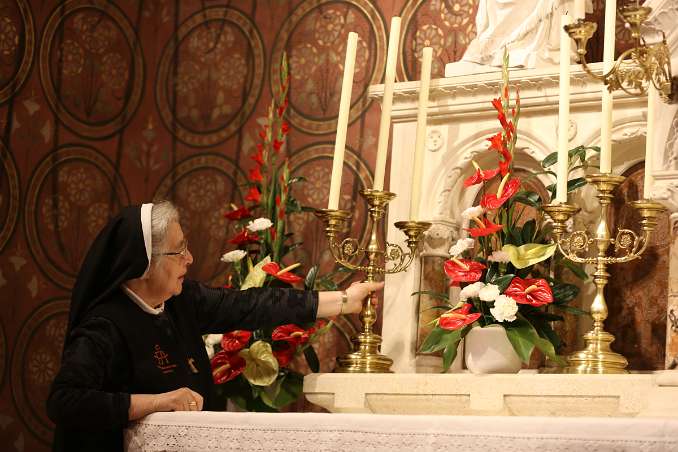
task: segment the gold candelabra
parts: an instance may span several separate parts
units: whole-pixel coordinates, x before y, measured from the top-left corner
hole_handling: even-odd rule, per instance
[[[586,73],[607,85],[610,92],[620,89],[631,95],[638,96],[645,94],[650,82],[654,85],[664,102],[678,102],[678,77],[672,77],[671,70],[670,53],[664,32],[661,31],[663,41],[650,44],[641,36],[641,26],[647,19],[651,11],[650,7],[640,6],[637,1],[635,5],[621,7],[620,14],[624,21],[629,27],[636,46],[621,54],[612,67],[607,73],[600,75],[593,73],[586,62],[586,45],[597,29],[597,24],[580,19],[576,22],[564,27],[569,36],[575,40],[580,61]]]
[[[369,240],[367,246],[362,246],[356,238],[340,238],[340,234],[344,232],[352,215],[348,210],[318,209],[315,215],[323,221],[331,252],[336,262],[349,269],[364,272],[368,281],[376,281],[378,275],[396,273],[406,270],[412,262],[423,233],[430,227],[432,223],[417,221],[396,221],[395,226],[406,234],[409,252],[405,252],[399,245],[389,243],[382,240],[381,220],[388,204],[396,195],[390,192],[373,190],[361,190],[360,193],[367,202],[369,211]],[[359,317],[362,325],[361,331],[352,339],[353,351],[337,359],[338,363],[337,372],[388,373],[393,362],[388,356],[380,354],[381,337],[371,331],[376,319],[376,311],[371,301],[371,294],[364,303]],[[365,258],[368,265],[363,265]]]
[[[609,206],[613,197],[612,192],[626,177],[609,174],[593,174],[586,177],[587,182],[595,186],[597,190],[597,197],[601,206],[600,215],[594,234],[590,237],[588,232],[579,230],[566,234],[566,222],[581,209],[573,205],[565,203],[544,205],[544,210],[553,222],[555,241],[560,252],[568,259],[578,263],[594,264],[596,268],[593,278],[597,291],[591,306],[591,315],[594,321],[592,330],[584,334],[585,348],[568,356],[568,365],[565,369],[565,373],[589,374],[628,373],[625,369],[628,363],[625,357],[610,350],[610,344],[615,340],[614,336],[604,330],[604,322],[608,315],[608,311],[604,293],[610,275],[607,271],[608,265],[623,263],[639,258],[647,248],[651,234],[657,224],[657,217],[665,210],[664,206],[654,201],[645,199],[631,202],[632,206],[641,214],[642,235],[638,236],[633,230],[617,228],[616,236],[612,238],[608,225]],[[608,251],[613,246],[612,253]],[[594,252],[590,253],[592,246]]]

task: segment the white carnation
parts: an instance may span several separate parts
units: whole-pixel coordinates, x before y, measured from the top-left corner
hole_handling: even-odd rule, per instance
[[[461,291],[459,296],[461,300],[467,300],[468,298],[472,298],[477,297],[480,290],[485,287],[484,283],[479,281],[469,285],[465,286]]]
[[[221,260],[222,262],[229,263],[237,262],[244,258],[247,254],[247,252],[243,250],[233,250],[222,255]]]
[[[500,250],[497,250],[492,252],[492,253],[488,258],[489,261],[502,263],[506,263],[510,262],[510,258],[509,254],[505,252]]]
[[[514,299],[505,295],[500,295],[495,299],[494,306],[490,310],[493,317],[499,322],[507,321],[510,322],[516,320],[516,314],[518,310],[518,306]]]
[[[452,257],[456,257],[460,255],[468,249],[474,248],[475,240],[471,238],[464,238],[458,240],[455,245],[452,246],[449,250],[449,252]]]
[[[267,229],[271,227],[273,223],[267,218],[261,217],[250,221],[247,226],[247,229],[252,232],[255,232]]]
[[[494,284],[486,284],[478,293],[479,298],[483,301],[492,302],[490,301],[495,301],[500,294],[499,287]]]
[[[474,206],[468,208],[463,211],[461,215],[463,219],[468,220],[481,215],[485,212],[484,208],[481,206]]]
[[[221,342],[223,335],[224,334],[209,334],[205,337],[204,341],[205,343],[213,346]]]

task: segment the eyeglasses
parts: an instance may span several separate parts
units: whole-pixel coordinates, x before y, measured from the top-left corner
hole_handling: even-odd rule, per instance
[[[161,256],[181,256],[185,259],[187,257],[189,252],[188,249],[188,241],[184,239],[183,245],[182,245],[180,250],[175,252],[171,252],[155,253],[152,255]]]

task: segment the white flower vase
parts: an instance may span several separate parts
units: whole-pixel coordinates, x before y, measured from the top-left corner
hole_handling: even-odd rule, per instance
[[[505,330],[503,326],[497,324],[493,324],[483,328],[479,327],[472,328],[465,338],[465,360],[466,366],[473,374],[507,373],[517,373],[521,368],[521,361],[508,338]]]

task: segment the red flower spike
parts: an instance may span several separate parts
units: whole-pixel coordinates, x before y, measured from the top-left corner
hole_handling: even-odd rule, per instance
[[[476,321],[481,315],[480,313],[468,313],[472,307],[471,303],[466,303],[460,308],[455,310],[451,310],[441,315],[438,322],[438,326],[443,329],[452,331],[460,329]]]
[[[499,197],[495,194],[487,194],[482,197],[480,205],[484,208],[489,209],[497,209],[503,205],[507,200],[517,193],[520,187],[520,179],[514,178],[508,181],[505,185]]]
[[[446,261],[445,261],[443,269],[450,279],[450,286],[458,286],[460,282],[476,282],[481,278],[483,270],[487,268],[483,263],[465,259],[451,259]]]
[[[238,351],[242,349],[248,344],[252,334],[250,331],[244,330],[236,330],[223,334],[221,342],[221,348],[227,352],[233,352]]]
[[[289,130],[289,125],[288,123],[283,121],[281,125],[281,131],[283,135],[284,135],[288,134]]]
[[[260,170],[260,166],[256,166],[255,168],[249,170],[249,180],[253,182],[259,182],[263,181],[263,176]]]
[[[483,170],[480,168],[478,168],[475,173],[464,181],[464,186],[467,187],[489,180],[495,176],[499,173],[500,169],[487,170]]]
[[[281,196],[277,195],[275,197],[275,202],[276,206],[280,206],[280,197]]]
[[[213,380],[215,384],[222,384],[232,380],[242,373],[245,367],[245,360],[236,353],[228,353],[222,350],[214,355],[211,361],[211,365]]]
[[[259,191],[256,187],[251,187],[246,195],[244,199],[247,201],[251,201],[255,203],[259,203],[261,195]]]
[[[260,166],[262,166],[264,165],[263,154],[263,150],[260,150],[260,151],[250,157],[250,158]]]
[[[512,298],[519,304],[526,304],[535,307],[539,307],[553,302],[553,293],[551,288],[547,281],[543,279],[523,279],[519,277],[514,277],[504,293],[506,295]]]
[[[262,270],[268,274],[284,282],[291,284],[303,281],[303,278],[289,272],[288,268],[281,270],[279,263],[271,262],[262,266]]]
[[[272,340],[277,341],[284,341],[295,347],[306,343],[310,337],[310,333],[296,325],[292,324],[285,324],[287,325],[282,325],[274,329],[271,336]]]
[[[275,139],[273,143],[273,147],[276,152],[280,152],[281,148],[282,148],[283,142],[276,139]]]
[[[255,233],[250,232],[245,228],[234,237],[227,242],[238,246],[247,244],[252,243],[256,243],[260,240],[259,236]]]
[[[251,213],[248,208],[243,206],[244,207],[237,208],[231,211],[224,214],[224,217],[230,220],[239,220],[244,218],[248,218],[252,216]]]
[[[504,227],[500,224],[495,224],[485,217],[482,221],[484,226],[482,227],[472,228],[466,229],[472,237],[478,237],[487,236],[495,233],[501,230]]]

